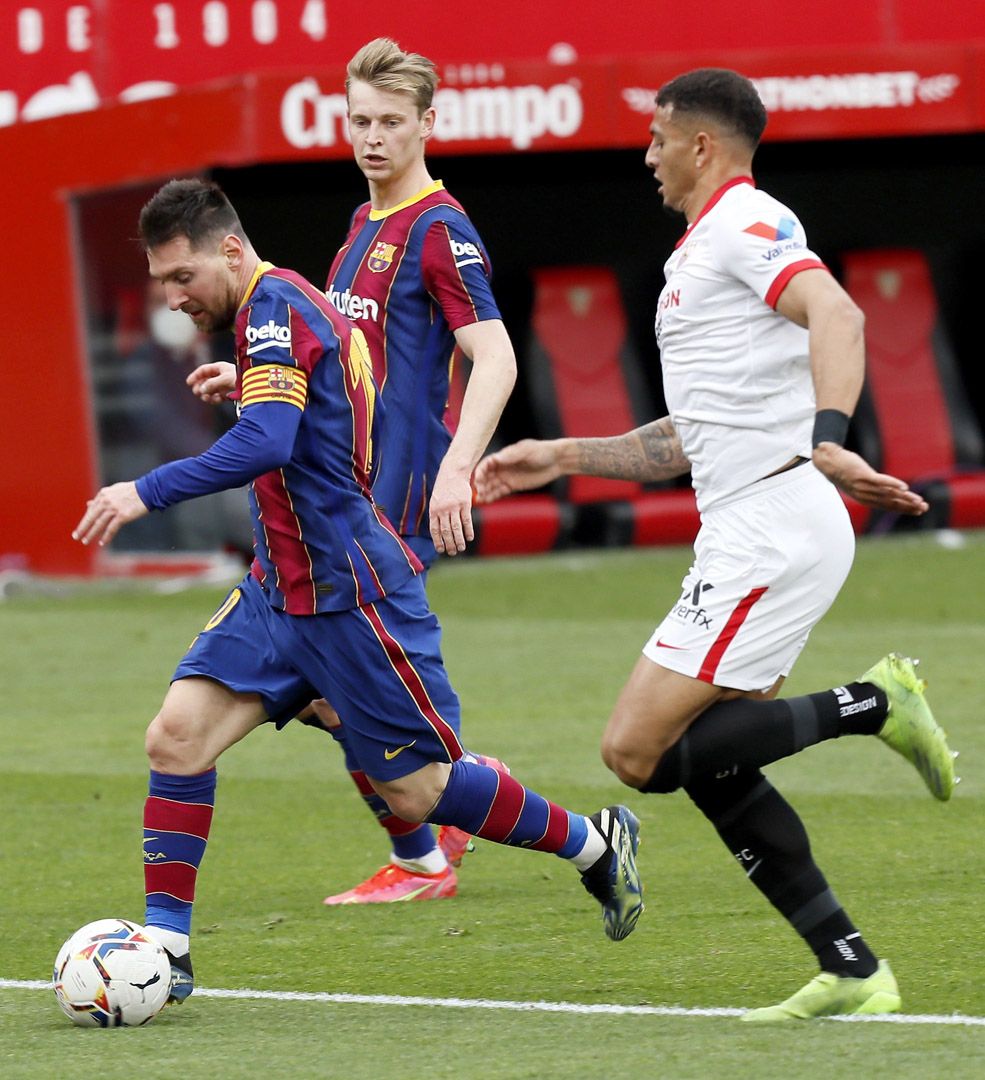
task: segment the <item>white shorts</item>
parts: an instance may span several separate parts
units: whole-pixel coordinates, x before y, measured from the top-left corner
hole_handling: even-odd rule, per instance
[[[644,655],[663,667],[721,687],[740,690],[764,690],[789,673],[816,623],[827,612],[848,575],[854,556],[855,538],[848,514],[836,488],[809,463],[761,481],[704,515],[695,544],[695,560],[682,584],[682,595],[643,648]]]

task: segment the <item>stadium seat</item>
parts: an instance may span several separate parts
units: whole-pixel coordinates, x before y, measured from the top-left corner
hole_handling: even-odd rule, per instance
[[[985,526],[985,474],[982,436],[970,407],[953,354],[940,321],[937,300],[926,258],[920,251],[888,249],[849,253],[843,257],[844,285],[866,315],[867,378],[853,428],[861,454],[884,471],[900,477],[925,496],[931,508],[921,523],[930,528]]]
[[[617,280],[610,269],[602,267],[542,268],[534,272],[534,305],[525,367],[532,405],[545,437],[589,437],[621,434],[655,417],[628,333],[627,320]],[[698,517],[691,488],[647,489],[637,482],[578,476],[563,483],[564,498],[578,509],[574,535],[576,542],[610,544],[674,544],[691,542],[698,531]]]
[[[478,555],[507,555],[538,554],[564,547],[572,535],[575,517],[573,507],[547,494],[531,493],[507,497],[495,503],[473,507],[473,523],[475,531],[475,541],[471,550]]]

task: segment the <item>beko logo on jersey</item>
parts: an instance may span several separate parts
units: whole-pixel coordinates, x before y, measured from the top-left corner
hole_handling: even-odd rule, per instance
[[[525,150],[540,137],[569,138],[581,129],[584,112],[579,86],[573,81],[546,87],[538,85],[508,86],[498,85],[461,88],[443,87],[436,92],[433,103],[436,109],[433,137],[437,141],[485,141],[505,139],[516,149]],[[347,106],[345,94],[324,94],[315,78],[309,76],[288,88],[281,101],[280,118],[283,135],[291,145],[303,149],[336,145],[343,140],[352,142],[347,123]]]
[[[258,342],[268,342],[272,344],[291,344],[291,332],[289,327],[276,324],[273,320],[269,320],[264,326],[247,325],[245,332],[246,341],[250,344]]]
[[[331,286],[327,294],[329,300],[340,313],[349,319],[378,321],[379,311],[379,306],[377,301],[371,298],[365,298],[353,293],[348,288],[342,293]]]
[[[482,262],[482,257],[480,252],[476,245],[470,242],[462,243],[454,240],[450,240],[450,244],[451,250],[456,261],[456,267],[461,268],[467,265]]]

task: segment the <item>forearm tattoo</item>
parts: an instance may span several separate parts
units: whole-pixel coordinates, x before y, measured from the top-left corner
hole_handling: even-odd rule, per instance
[[[654,482],[672,479],[689,472],[690,464],[684,455],[677,434],[669,417],[665,417],[618,437],[576,440],[579,467],[578,472],[588,475],[641,482]]]

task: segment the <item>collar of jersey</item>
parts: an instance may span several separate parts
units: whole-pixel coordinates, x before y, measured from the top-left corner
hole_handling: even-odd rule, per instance
[[[261,261],[258,265],[245,291],[242,299],[239,305],[240,310],[244,306],[254,290],[260,277],[265,273],[275,268],[273,263],[265,261]]]
[[[712,209],[731,188],[741,184],[747,184],[755,187],[755,182],[751,176],[739,176],[731,179],[721,186],[709,199],[693,222],[690,223],[682,236],[675,246],[675,250],[681,246],[701,219]]]
[[[437,191],[443,190],[443,180],[435,180],[413,196],[393,207],[381,210],[371,209],[369,213],[369,219],[375,221],[383,219],[423,199]]]

